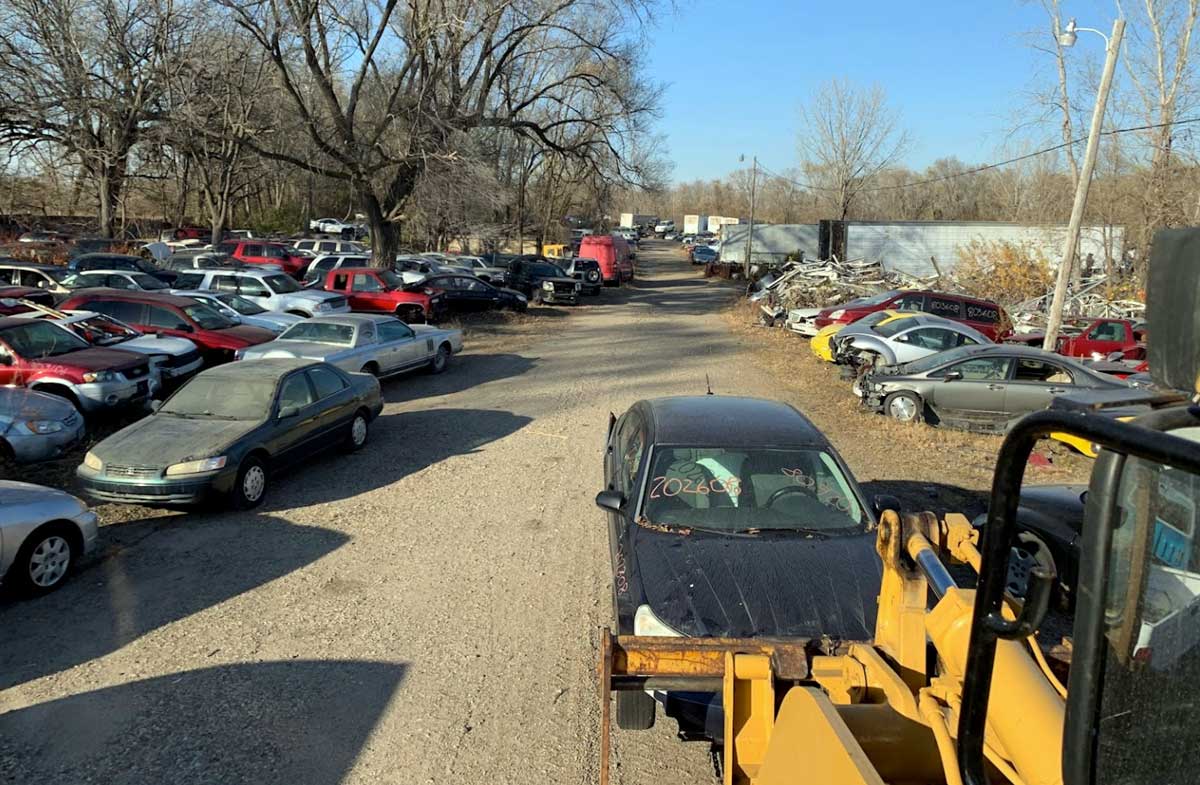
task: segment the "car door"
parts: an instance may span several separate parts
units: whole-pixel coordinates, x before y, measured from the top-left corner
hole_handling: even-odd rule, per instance
[[[236,288],[235,292],[265,309],[274,311],[274,294],[263,281],[257,278],[241,276],[233,277]]]
[[[929,401],[941,412],[953,412],[986,422],[994,422],[1005,418],[1005,399],[1009,381],[1008,376],[1013,361],[1010,357],[985,356],[973,358],[956,363],[930,375],[938,382],[931,387]]]
[[[402,322],[396,320],[380,322],[377,326],[378,338],[381,350],[380,364],[385,373],[391,373],[417,364],[427,358],[426,341],[418,340],[414,330]]]
[[[636,598],[631,597],[630,582],[635,566],[632,561],[634,552],[631,537],[631,516],[637,508],[639,471],[646,450],[647,436],[641,415],[635,410],[627,413],[616,426],[613,459],[613,473],[610,479],[612,489],[620,491],[626,498],[625,513],[607,512],[608,518],[611,562],[613,570],[614,610],[618,617],[618,624],[631,624]],[[620,632],[629,633],[632,629],[619,629]]]
[[[959,334],[946,328],[924,326],[911,329],[897,334],[892,340],[892,348],[896,358],[896,363],[905,363],[926,356],[953,348],[958,345]]]
[[[1039,358],[1017,357],[1012,373],[1012,378],[1006,390],[1005,409],[1010,414],[1022,414],[1047,408],[1055,397],[1069,393],[1074,389],[1074,378],[1070,371],[1060,364]]]
[[[473,312],[485,311],[494,308],[498,299],[494,289],[481,281],[471,277],[457,276],[455,280],[455,285],[463,299],[464,307]]]
[[[321,445],[331,444],[348,425],[356,410],[356,400],[352,390],[340,374],[330,368],[322,366],[315,366],[305,370],[315,395],[316,425],[314,440]]]
[[[369,272],[354,272],[352,276],[350,288],[353,296],[360,305],[355,310],[390,313],[392,309],[392,301],[385,291],[385,287],[382,281],[375,275]]]
[[[148,332],[176,337],[190,338],[196,332],[189,321],[173,308],[167,306],[155,304],[147,304],[143,306],[144,310],[143,320],[148,327]]]
[[[1109,354],[1122,351],[1125,347],[1126,329],[1124,323],[1113,321],[1101,321],[1092,327],[1083,337],[1081,349],[1077,354],[1087,356],[1106,358]]]
[[[311,452],[312,444],[318,435],[321,410],[317,404],[315,392],[305,371],[301,369],[289,374],[282,379],[277,389],[273,418],[274,425],[271,448],[272,453],[279,462],[286,465],[295,462]]]

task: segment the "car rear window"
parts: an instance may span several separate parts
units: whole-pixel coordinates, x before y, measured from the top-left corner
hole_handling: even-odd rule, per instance
[[[1001,318],[1001,313],[998,306],[982,302],[974,301],[965,301],[966,313],[966,320],[990,324],[995,324],[1000,322]]]

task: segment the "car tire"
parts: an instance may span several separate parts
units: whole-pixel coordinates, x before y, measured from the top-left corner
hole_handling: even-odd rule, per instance
[[[451,350],[448,344],[443,343],[438,348],[434,356],[430,361],[429,369],[432,374],[439,374],[444,372],[449,365],[451,354]]]
[[[653,697],[640,690],[635,691],[621,691],[616,694],[616,718],[618,726],[624,730],[648,730],[652,728],[655,720],[656,702]]]
[[[909,392],[897,392],[891,394],[885,399],[883,407],[884,413],[893,419],[900,422],[913,423],[921,422],[923,418],[924,406],[922,401],[916,394]]]
[[[530,303],[533,305],[543,305],[543,296],[541,288],[539,287],[532,290],[530,298]]]
[[[344,445],[345,452],[355,452],[361,449],[367,442],[369,435],[369,421],[367,413],[360,409],[352,419],[348,428]]]
[[[265,498],[269,480],[267,469],[263,460],[255,456],[249,456],[243,460],[239,468],[234,486],[231,491],[231,500],[233,508],[245,510],[259,506]]]
[[[366,374],[379,378],[380,374],[380,369],[377,363],[369,362],[360,369],[360,372]]]
[[[81,550],[78,533],[70,524],[63,522],[53,522],[40,527],[26,538],[5,578],[5,583],[11,585],[21,594],[30,595],[45,594],[61,586],[75,565]]]

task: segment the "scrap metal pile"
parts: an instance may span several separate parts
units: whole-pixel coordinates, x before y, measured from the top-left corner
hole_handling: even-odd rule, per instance
[[[1068,292],[1063,310],[1066,317],[1093,318],[1118,318],[1139,321],[1145,319],[1146,307],[1144,302],[1134,299],[1108,298],[1107,293],[1111,284],[1107,276],[1099,274],[1088,277],[1082,285]],[[1044,328],[1053,295],[1052,290],[1040,296],[1016,303],[1008,310],[1018,332]]]
[[[835,257],[825,261],[807,260],[788,262],[767,272],[749,287],[748,295],[752,301],[763,301],[772,308],[785,312],[791,308],[821,307],[884,291],[926,286],[937,280],[937,276],[923,279],[900,272],[885,270],[880,262],[859,259],[842,262]]]

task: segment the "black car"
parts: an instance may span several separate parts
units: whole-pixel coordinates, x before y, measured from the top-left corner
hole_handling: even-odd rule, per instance
[[[162,269],[140,257],[122,254],[96,253],[90,253],[78,256],[70,260],[66,268],[72,272],[84,272],[92,270],[112,270],[144,273],[156,277],[168,284],[173,285],[176,277],[176,272]]]
[[[277,358],[225,364],[203,371],[180,388],[151,415],[107,437],[90,450],[76,473],[89,496],[107,501],[166,506],[198,503],[211,498],[223,499],[236,508],[251,508],[263,502],[271,476],[329,447],[341,445],[354,451],[366,444],[368,424],[382,412],[379,382],[372,375],[347,373],[327,363],[303,359]]]
[[[610,417],[604,469],[606,486],[595,501],[607,513],[613,578],[613,604],[618,635],[709,637],[782,637],[863,642],[873,638],[882,567],[875,551],[875,514],[843,461],[820,431],[794,407],[774,401],[734,397],[702,396],[641,400],[619,418]],[[681,726],[702,734],[721,698],[710,694],[670,693],[656,696]],[[642,692],[618,692],[618,723],[626,729],[644,729],[654,724],[654,699]]]
[[[591,296],[599,295],[603,285],[601,268],[599,262],[593,259],[573,258],[563,268],[564,272],[569,276],[581,282],[583,294]]]
[[[709,264],[718,260],[719,256],[717,251],[707,246],[696,246],[691,253],[691,259],[693,264]]]
[[[579,281],[569,276],[562,268],[543,257],[533,256],[522,256],[513,260],[509,265],[507,282],[509,287],[523,294],[534,304],[548,303],[555,304],[560,303],[577,304],[582,286]]]
[[[443,292],[442,305],[447,313],[462,313],[495,310],[507,310],[524,311],[527,307],[527,298],[519,292],[508,289],[496,287],[472,275],[444,273],[429,276],[417,283],[406,286],[406,290],[419,291],[427,289],[437,289]]]

